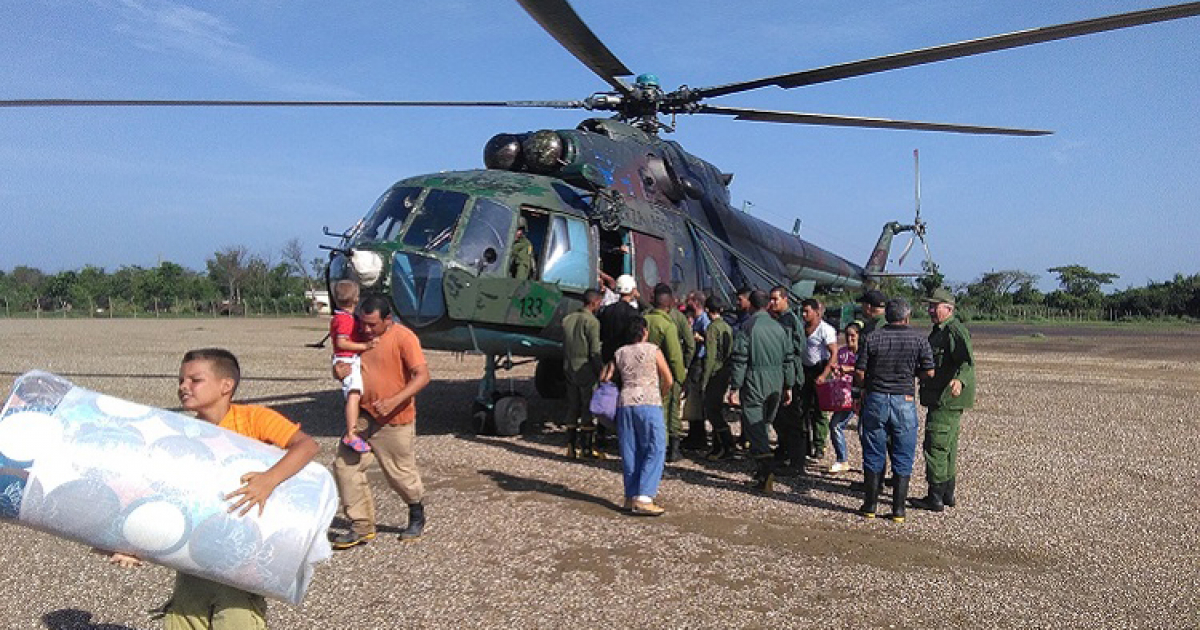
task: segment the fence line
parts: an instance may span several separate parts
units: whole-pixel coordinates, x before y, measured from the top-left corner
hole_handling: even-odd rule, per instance
[[[255,318],[316,315],[318,310],[306,298],[293,296],[278,298],[248,298],[236,303],[225,301],[180,299],[162,300],[156,298],[141,302],[112,297],[97,300],[91,299],[81,308],[71,303],[44,296],[23,300],[8,295],[0,295],[4,318],[49,317],[80,319],[92,318],[191,317],[219,318],[223,317]]]

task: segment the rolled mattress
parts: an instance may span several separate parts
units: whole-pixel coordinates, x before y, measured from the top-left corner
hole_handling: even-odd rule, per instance
[[[266,470],[283,456],[284,451],[197,419],[90,391],[52,374],[36,371],[21,375],[0,414],[0,518],[105,550],[124,552],[186,573],[294,604],[301,602],[316,564],[332,554],[325,534],[338,504],[333,478],[323,466],[312,463],[274,489],[260,517],[257,507],[242,517],[228,513],[230,502],[223,497],[241,486],[242,474]]]

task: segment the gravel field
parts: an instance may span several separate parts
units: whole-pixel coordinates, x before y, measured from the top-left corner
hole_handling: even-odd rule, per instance
[[[959,460],[959,506],[939,515],[911,509],[905,525],[855,516],[861,498],[848,485],[862,477],[856,435],[850,436],[853,472],[828,476],[826,460],[802,483],[777,482],[775,497],[761,498],[742,489],[749,463],[690,461],[668,466],[659,499],[669,512],[659,519],[633,518],[616,511],[622,497],[619,461],[565,461],[558,403],[532,400],[530,430],[516,439],[471,436],[469,409],[484,362],[479,357],[429,353],[434,382],[419,398],[418,457],[428,489],[429,526],[422,541],[402,544],[395,534],[404,524],[404,508],[377,473],[372,479],[380,508],[381,536],[369,545],[340,553],[321,566],[302,606],[271,602],[268,622],[274,628],[966,628],[1194,628],[1200,625],[1200,462],[1200,332],[1192,329],[1033,328],[980,326],[974,330],[980,375],[979,403],[965,415]],[[239,401],[270,405],[300,423],[323,444],[319,460],[330,464],[341,421],[339,395],[328,375],[328,351],[303,347],[325,333],[324,319],[244,320],[0,320],[0,384],[6,393],[16,376],[34,367],[55,372],[85,387],[151,405],[173,408],[178,359],[189,347],[224,346],[240,356],[245,373]],[[10,524],[0,524],[0,629],[118,630],[158,627],[146,611],[166,600],[173,574],[162,567],[119,570],[78,545]],[[533,397],[530,365],[500,382]],[[919,454],[911,495],[924,495],[923,466]]]

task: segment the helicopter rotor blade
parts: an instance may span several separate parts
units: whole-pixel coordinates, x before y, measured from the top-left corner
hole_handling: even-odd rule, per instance
[[[973,134],[1021,136],[1037,136],[1053,134],[1053,131],[995,127],[987,127],[942,123],[809,113],[702,105],[698,109],[696,113],[702,113],[734,116],[736,120],[834,126],[947,132]]]
[[[574,109],[587,108],[583,101],[295,101],[241,100],[97,100],[75,99],[17,99],[13,100],[0,100],[0,107],[19,108],[50,107],[512,107]]]
[[[616,77],[629,76],[633,74],[606,46],[591,30],[566,0],[516,0],[542,27],[549,34],[581,62],[616,90],[626,95],[630,93],[629,86]]]
[[[803,71],[693,90],[700,98],[720,96],[770,86],[776,86],[787,89],[942,61],[1084,35],[1200,15],[1200,2],[1192,2],[1019,31],[828,66]]]

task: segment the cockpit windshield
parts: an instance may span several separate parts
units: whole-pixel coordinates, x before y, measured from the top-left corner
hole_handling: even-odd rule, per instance
[[[354,242],[369,241],[392,241],[398,234],[401,227],[415,206],[422,191],[420,187],[398,187],[389,190],[381,196],[362,223],[362,229],[354,238]]]
[[[479,272],[496,271],[509,241],[509,233],[514,217],[514,211],[506,206],[487,198],[478,198],[475,203],[464,228],[457,247],[456,259]]]
[[[448,251],[456,226],[469,196],[460,192],[431,189],[427,195],[418,214],[414,217],[402,241],[404,245],[427,251],[442,253]]]

